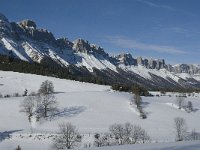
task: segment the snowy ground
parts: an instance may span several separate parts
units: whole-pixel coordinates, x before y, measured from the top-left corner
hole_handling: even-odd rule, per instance
[[[130,104],[130,100],[133,98],[132,94],[112,91],[109,86],[103,86],[92,84],[60,79],[49,77],[34,75],[0,71],[0,93],[3,95],[12,95],[15,93],[23,94],[26,88],[30,94],[30,92],[36,92],[43,81],[48,80],[53,82],[55,89],[55,95],[59,105],[59,109],[66,110],[64,114],[58,116],[51,120],[34,123],[30,124],[24,113],[19,112],[20,108],[19,109],[20,102],[25,98],[21,97],[0,98],[0,149],[13,150],[18,144],[25,149],[37,149],[48,150],[51,146],[51,134],[55,134],[58,130],[58,124],[64,121],[71,122],[78,127],[80,133],[85,136],[83,140],[86,145],[91,141],[94,133],[100,133],[107,132],[110,125],[114,123],[122,123],[129,122],[133,124],[139,125],[145,129],[149,134],[153,142],[173,142],[175,138],[174,133],[174,126],[173,121],[175,117],[184,117],[187,123],[188,131],[195,130],[200,133],[200,119],[199,121],[200,113],[200,99],[198,93],[185,99],[192,101],[195,112],[187,113],[186,111],[180,110],[174,105],[177,94],[169,93],[165,96],[156,97],[143,97],[144,107],[145,112],[147,112],[147,119],[140,119],[137,112]],[[126,146],[123,149],[129,150],[131,146]],[[194,147],[197,145],[194,142]],[[154,92],[155,95],[159,93]]]
[[[198,141],[196,142],[184,142],[168,143],[164,143],[148,144],[138,144],[132,145],[118,146],[106,147],[96,148],[92,148],[88,150],[199,150],[200,148],[200,142]],[[86,150],[88,149],[84,149],[82,150]]]

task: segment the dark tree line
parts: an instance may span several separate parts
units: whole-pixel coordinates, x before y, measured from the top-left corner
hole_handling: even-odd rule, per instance
[[[94,72],[90,73],[85,67],[79,68],[70,64],[68,67],[62,67],[58,65],[49,65],[44,63],[42,64],[37,63],[33,62],[30,63],[13,57],[2,55],[0,55],[0,70],[7,71],[11,71],[23,73],[28,73],[40,75],[49,76],[65,79],[69,79],[83,82],[87,82],[96,84],[107,85],[111,85],[114,90],[124,91],[126,92],[139,91],[140,95],[143,96],[148,96],[149,94],[147,91],[147,89],[137,84],[130,81],[126,80],[126,78],[119,77],[115,77],[115,74],[107,72],[102,73],[102,72],[94,68]],[[173,89],[175,88],[164,88],[160,89],[155,87],[155,88],[150,90],[156,91],[175,92],[200,92],[200,89],[194,89],[190,88],[190,89],[179,88]]]
[[[97,84],[108,85],[110,81],[109,81],[106,79],[95,76],[89,73],[85,68],[81,68],[81,72],[76,66],[63,67],[56,65],[49,65],[41,64],[33,62],[30,63],[22,60],[7,56],[3,55],[0,55],[0,70],[7,71],[11,71],[23,73],[28,73],[40,75],[49,76],[65,79],[69,79],[84,82],[94,83]]]

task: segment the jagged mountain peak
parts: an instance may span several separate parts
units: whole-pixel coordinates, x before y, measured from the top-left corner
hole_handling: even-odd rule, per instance
[[[125,66],[132,65],[137,65],[137,63],[136,59],[134,59],[130,53],[123,53],[119,54],[113,57],[116,59],[117,59],[119,65],[120,64],[124,64]]]
[[[73,48],[76,52],[80,52],[89,54],[100,55],[105,58],[108,58],[109,57],[108,53],[106,53],[104,49],[101,47],[95,44],[90,44],[89,41],[79,38],[80,39],[76,39],[73,43]]]
[[[12,29],[11,25],[8,20],[4,15],[0,13],[0,37],[6,36],[10,36],[12,33]]]
[[[72,42],[66,38],[60,38],[56,39],[52,33],[45,29],[38,29],[36,23],[31,20],[24,20],[18,23],[12,22],[11,24],[4,15],[0,17],[0,54],[7,55],[18,58],[25,61],[32,62],[36,62],[52,66],[60,66],[66,68],[72,66],[75,68],[75,71],[84,72],[88,71],[87,75],[88,74],[92,73],[92,76],[97,76],[104,79],[106,78],[109,83],[129,83],[127,84],[136,83],[150,88],[157,87],[200,87],[200,82],[196,80],[199,79],[191,75],[192,79],[193,77],[192,83],[186,79],[182,79],[177,73],[187,72],[193,74],[200,73],[199,65],[184,65],[176,66],[166,65],[164,59],[149,59],[141,57],[134,57],[129,53],[125,53],[119,54],[111,58],[108,53],[100,46],[94,44],[90,44],[87,40],[80,38]]]
[[[64,37],[62,38],[60,38],[56,39],[56,44],[62,49],[71,49],[72,51],[73,47],[73,43],[66,38]]]
[[[4,16],[1,12],[0,15],[0,20],[8,21],[8,20],[5,15]]]
[[[28,20],[23,20],[17,24],[19,24],[19,25],[25,28],[31,28],[36,29],[37,28],[36,23],[32,20],[30,20],[26,19]]]
[[[173,72],[178,73],[183,73],[196,74],[200,74],[200,65],[194,64],[176,64],[178,65],[174,65],[173,68]]]

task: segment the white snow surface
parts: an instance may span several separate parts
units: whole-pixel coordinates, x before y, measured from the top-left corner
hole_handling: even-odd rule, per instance
[[[93,55],[88,54],[84,53],[77,53],[78,56],[82,58],[82,62],[79,62],[75,65],[80,66],[85,66],[89,71],[93,72],[93,68],[96,68],[100,70],[104,70],[104,69],[108,68],[116,72],[117,72],[116,67],[117,66],[115,66],[107,60],[104,58],[97,57],[99,58],[97,58]]]
[[[152,74],[163,78],[169,80],[167,79],[171,79],[178,83],[178,82],[180,78],[180,77],[173,73],[168,71],[165,69],[159,69],[161,70],[153,69],[148,69],[145,67],[140,65],[136,66],[130,66],[120,65],[119,67],[126,71],[130,71],[135,73],[143,77],[144,78],[151,80],[152,78],[150,74]]]
[[[200,142],[199,141],[197,142],[185,142],[169,143],[165,143],[143,144],[128,145],[118,146],[112,146],[97,148],[92,148],[88,150],[199,150],[200,146]],[[83,149],[81,150],[85,150],[87,149]]]
[[[143,101],[144,110],[147,114],[147,119],[140,119],[137,112],[135,111],[133,106],[130,105],[130,101],[134,96],[130,93],[118,92],[110,90],[110,86],[104,86],[56,78],[37,75],[0,71],[0,93],[3,95],[11,95],[15,93],[23,94],[24,90],[27,89],[28,93],[33,92],[37,92],[41,83],[46,80],[49,80],[53,82],[55,89],[55,96],[58,102],[59,110],[65,110],[65,113],[59,115],[51,120],[45,120],[31,124],[29,123],[26,115],[20,111],[20,103],[25,97],[20,97],[0,98],[0,135],[4,132],[10,132],[12,138],[0,140],[0,149],[12,150],[19,144],[22,148],[31,150],[34,149],[49,150],[51,145],[51,140],[47,138],[40,140],[35,139],[34,136],[32,138],[28,138],[30,133],[37,135],[41,134],[46,136],[49,134],[55,134],[58,130],[58,124],[64,122],[71,122],[78,127],[81,134],[86,135],[91,135],[88,138],[90,143],[94,133],[101,133],[108,132],[109,125],[116,123],[124,123],[129,122],[133,124],[139,125],[147,131],[153,142],[173,142],[175,138],[174,129],[174,117],[183,117],[187,123],[188,131],[192,131],[195,127],[196,132],[200,132],[200,120],[198,119],[200,116],[200,101],[199,94],[195,94],[195,97],[190,96],[185,100],[192,101],[195,111],[189,113],[170,106],[169,103],[175,103],[176,98],[176,94],[168,93],[167,95],[171,94],[173,96],[147,97],[142,97]],[[129,150],[132,146],[126,146],[121,149]],[[195,148],[196,143],[187,143],[192,144]],[[87,138],[83,142],[88,143]],[[21,139],[20,135],[26,137]],[[120,149],[122,147],[115,147],[116,149]]]

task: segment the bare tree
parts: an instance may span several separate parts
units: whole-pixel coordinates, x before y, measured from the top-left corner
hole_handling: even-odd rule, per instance
[[[18,145],[16,149],[15,147],[15,150],[22,150],[20,146]]]
[[[134,103],[135,103],[138,110],[142,109],[141,108],[142,99],[139,94],[135,93],[134,96]]]
[[[124,143],[124,128],[122,124],[114,124],[110,126],[109,130],[113,136],[114,136],[117,141],[118,141],[119,145],[123,145]]]
[[[150,137],[145,130],[140,127],[142,126],[135,125],[133,129],[132,136],[131,134],[132,142],[133,144],[140,143],[145,143],[150,141]]]
[[[150,137],[144,129],[142,129],[141,134],[141,135],[140,139],[142,143],[150,142],[151,140],[151,138]]]
[[[176,141],[180,141],[184,140],[184,138],[186,134],[187,126],[186,128],[186,123],[184,119],[180,117],[176,117],[174,120],[175,126],[176,140]]]
[[[191,101],[188,101],[187,108],[189,112],[193,111],[193,106]]]
[[[144,143],[151,140],[150,139],[150,138],[146,131],[139,126],[130,124],[131,123],[127,123],[123,125],[121,124],[115,124],[110,127],[110,131],[112,136],[117,140],[119,145],[128,144]]]
[[[57,102],[54,95],[52,94],[46,94],[48,95],[44,95],[38,96],[37,103],[37,112],[40,117],[44,117],[44,118],[48,117],[48,115],[52,116],[58,109],[57,108]]]
[[[31,121],[31,117],[32,117],[34,113],[35,103],[36,102],[35,97],[31,96],[27,97],[24,97],[26,98],[22,101],[20,105],[21,109],[20,111],[26,113],[28,117],[29,123]]]
[[[132,135],[131,134],[133,144],[137,143],[140,139],[142,130],[143,129],[139,126],[135,125],[133,130]]]
[[[179,109],[180,109],[184,106],[185,100],[184,98],[179,96],[178,98],[177,96],[176,104],[177,104]]]
[[[98,147],[107,146],[116,145],[115,142],[114,143],[111,137],[111,134],[107,133],[103,133],[105,134],[95,134],[94,146]]]
[[[132,140],[131,141],[131,137],[133,130],[134,126],[128,122],[126,124],[125,122],[124,129],[124,144],[131,144]]]
[[[194,141],[195,140],[200,140],[200,134],[195,131],[197,130],[193,129],[190,135],[190,140]]]
[[[58,135],[54,140],[53,143],[53,147],[57,149],[67,149],[65,148],[70,149],[75,148],[81,141],[81,137],[76,127],[77,126],[75,126],[70,123],[61,123],[63,124],[59,124],[59,129],[60,131]]]
[[[98,133],[97,132],[94,136],[95,140],[94,141],[94,146],[99,147],[101,147],[102,144],[100,140],[100,134]]]
[[[134,96],[133,101],[132,99],[131,103],[135,103],[136,106],[140,114],[140,116],[142,119],[146,119],[147,118],[146,114],[143,110],[142,103],[142,99],[138,93],[135,93]]]
[[[39,94],[45,95],[52,94],[54,91],[54,86],[52,82],[48,80],[47,80],[43,82],[42,83],[39,90],[38,91]]]

